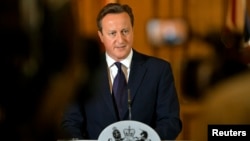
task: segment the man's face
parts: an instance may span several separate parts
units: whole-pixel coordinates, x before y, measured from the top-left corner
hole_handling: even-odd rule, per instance
[[[99,30],[98,33],[102,43],[104,44],[106,51],[109,55],[111,57],[115,60],[118,61],[126,58],[128,55],[132,47],[133,43],[133,27],[132,27],[129,15],[127,13],[123,12],[124,13],[108,14],[103,18],[101,22],[102,24],[102,34]]]

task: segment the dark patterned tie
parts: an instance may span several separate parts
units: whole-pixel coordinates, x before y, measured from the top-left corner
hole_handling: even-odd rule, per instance
[[[126,79],[121,67],[123,65],[119,62],[116,62],[115,65],[117,66],[118,70],[117,75],[115,77],[113,84],[113,92],[115,99],[117,107],[119,114],[120,119],[122,119],[123,112],[126,112],[121,110],[124,109],[125,111],[127,104],[127,84]]]

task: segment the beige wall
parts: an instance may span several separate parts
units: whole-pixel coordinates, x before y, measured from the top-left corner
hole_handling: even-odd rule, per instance
[[[148,54],[153,54],[152,49],[147,41],[145,31],[145,27],[148,20],[156,17],[165,19],[170,18],[179,18],[177,17],[185,18],[189,23],[192,31],[203,34],[207,32],[208,30],[213,29],[219,29],[223,22],[223,11],[224,5],[223,7],[224,0],[205,0],[201,1],[197,0],[174,0],[176,1],[168,0],[144,0],[143,2],[138,0],[119,0],[119,2],[129,4],[133,9],[135,17],[135,48],[139,50]],[[79,13],[80,30],[82,34],[90,35],[91,36],[96,34],[96,28],[95,19],[98,11],[101,7],[106,1],[104,0],[77,0],[78,5],[77,6]],[[166,57],[166,55],[162,55],[164,56],[159,57]]]

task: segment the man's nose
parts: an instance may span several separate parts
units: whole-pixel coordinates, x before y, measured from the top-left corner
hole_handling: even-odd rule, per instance
[[[117,34],[117,41],[120,43],[124,42],[125,38],[125,37],[122,33],[118,33],[120,34]]]

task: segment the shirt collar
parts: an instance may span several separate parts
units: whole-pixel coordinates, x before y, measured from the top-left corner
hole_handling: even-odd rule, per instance
[[[121,63],[125,66],[127,67],[125,68],[130,68],[132,58],[133,52],[132,48],[128,56],[124,59],[119,62]],[[116,61],[110,57],[107,53],[108,52],[105,53],[106,57],[106,61],[108,65],[109,69]]]

